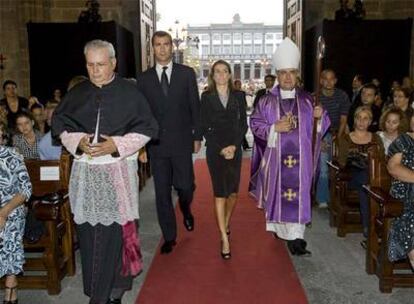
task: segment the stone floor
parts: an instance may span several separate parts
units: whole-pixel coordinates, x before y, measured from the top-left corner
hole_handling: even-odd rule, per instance
[[[307,230],[306,238],[309,244],[309,248],[313,253],[312,257],[307,258],[293,257],[293,262],[311,304],[407,304],[414,303],[414,289],[394,289],[393,294],[381,294],[378,289],[378,281],[376,277],[367,275],[364,269],[364,251],[360,245],[361,238],[360,234],[351,234],[344,238],[338,238],[334,229],[330,228],[328,222],[328,209],[314,209],[312,227]],[[152,181],[149,181],[141,194],[140,207],[141,218],[140,223],[140,234],[143,252],[145,268],[143,273],[134,280],[133,289],[124,296],[123,304],[133,304],[145,278],[147,272],[160,239],[160,230],[158,226],[156,216]],[[19,304],[47,304],[51,303],[68,304],[79,304],[87,303],[87,298],[83,295],[80,269],[79,252],[77,252],[77,274],[73,277],[68,277],[63,280],[61,295],[49,296],[45,291],[37,290],[19,290]],[[199,158],[204,157],[204,153],[200,153]],[[251,135],[249,134],[249,140],[251,143]],[[284,275],[275,273],[276,276]],[[252,304],[250,303],[237,303],[241,304]]]

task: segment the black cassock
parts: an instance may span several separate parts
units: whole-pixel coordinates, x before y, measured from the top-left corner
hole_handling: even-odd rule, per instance
[[[100,88],[88,81],[81,83],[68,92],[55,111],[52,121],[52,134],[56,140],[62,132],[82,132],[94,135],[97,124],[98,113],[99,111],[99,134],[111,136],[121,136],[131,133],[138,133],[153,138],[158,135],[158,125],[152,114],[146,99],[138,90],[135,85],[116,75],[114,79],[108,84]],[[121,272],[123,264],[122,260],[123,240],[123,226],[117,223],[113,223],[107,226],[99,223],[94,226],[87,222],[76,226],[81,255],[84,291],[90,298],[90,303],[106,303],[109,298],[120,298],[125,290],[130,289],[132,284],[132,275],[123,276]]]

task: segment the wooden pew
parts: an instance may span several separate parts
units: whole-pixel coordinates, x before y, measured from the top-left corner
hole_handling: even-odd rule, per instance
[[[378,146],[369,151],[369,167],[370,185],[364,187],[368,192],[370,199],[369,201],[370,207],[369,233],[367,241],[366,260],[366,272],[369,274],[376,274],[379,279],[379,288],[381,292],[386,293],[392,292],[393,287],[414,287],[414,275],[412,271],[408,260],[400,261],[393,263],[388,260],[389,236],[390,227],[393,219],[401,214],[403,210],[403,206],[402,202],[395,200],[389,195],[389,191],[391,183],[391,178],[387,171],[385,162],[380,159]]]
[[[37,219],[44,223],[46,231],[39,241],[32,244],[25,241],[24,246],[25,252],[29,253],[24,266],[25,274],[18,278],[19,284],[19,288],[28,289],[47,289],[49,294],[58,294],[61,290],[61,281],[65,275],[71,276],[75,274],[75,259],[73,241],[74,227],[71,214],[69,200],[67,196],[71,165],[71,159],[69,154],[63,153],[59,161],[46,161],[26,160],[25,163],[32,183],[33,191],[32,197],[41,197],[48,193],[59,192],[65,198],[56,203],[50,204],[40,202],[33,206],[34,213]],[[57,180],[44,180],[48,170],[58,170],[59,175]]]
[[[357,191],[348,189],[348,182],[350,181],[351,177],[348,171],[344,169],[341,169],[337,160],[338,156],[338,149],[337,140],[335,139],[332,145],[332,161],[328,162],[330,181],[330,203],[329,207],[330,213],[330,226],[337,227],[337,233],[338,237],[345,237],[347,233],[358,233],[362,232],[361,218],[359,208],[359,200]]]

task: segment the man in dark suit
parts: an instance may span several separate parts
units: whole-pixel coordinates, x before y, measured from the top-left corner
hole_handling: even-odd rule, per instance
[[[257,91],[253,104],[253,109],[255,109],[261,97],[268,93],[273,87],[275,83],[275,79],[276,79],[275,75],[269,74],[267,75],[266,75],[264,79],[265,85],[266,87]]]
[[[194,219],[190,208],[195,187],[192,157],[192,153],[200,151],[201,141],[199,122],[200,99],[194,71],[189,67],[172,62],[172,38],[167,32],[159,31],[152,36],[152,45],[154,50],[156,65],[139,75],[137,81],[138,87],[147,99],[160,128],[159,140],[150,142],[148,147],[155,188],[157,215],[164,239],[164,243],[161,248],[161,254],[169,254],[176,244],[177,231],[175,214],[171,196],[172,186],[177,190],[179,205],[184,217],[184,226],[189,231],[194,230]],[[146,155],[141,155],[141,160],[145,160]]]

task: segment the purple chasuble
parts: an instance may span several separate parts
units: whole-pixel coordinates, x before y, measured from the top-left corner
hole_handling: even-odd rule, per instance
[[[254,135],[267,143],[271,126],[289,112],[297,117],[297,128],[285,133],[278,133],[275,147],[266,145],[257,173],[255,183],[255,190],[250,193],[258,200],[258,205],[265,209],[267,222],[292,223],[307,224],[311,219],[311,190],[312,180],[320,151],[320,141],[331,123],[325,110],[320,121],[320,127],[316,139],[316,146],[314,150],[312,144],[313,120],[313,100],[310,94],[296,87],[296,98],[289,100],[281,100],[279,86],[277,86],[260,101],[256,109],[250,118],[250,126]],[[252,163],[258,160],[253,159]]]

